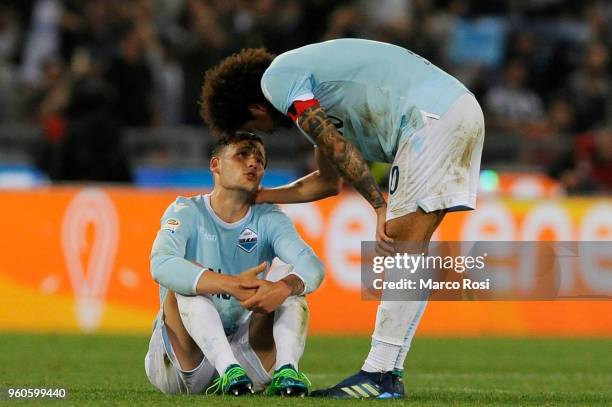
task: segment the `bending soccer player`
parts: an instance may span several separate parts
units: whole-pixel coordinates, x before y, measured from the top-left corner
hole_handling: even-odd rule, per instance
[[[298,371],[298,363],[303,353],[309,314],[304,295],[316,290],[323,278],[322,264],[297,233],[290,219],[275,205],[251,205],[264,173],[266,158],[263,143],[258,136],[248,133],[239,133],[222,138],[215,146],[209,166],[215,179],[212,194],[187,198],[179,197],[165,212],[151,255],[151,273],[160,286],[161,309],[156,320],[145,363],[146,373],[151,383],[164,393],[217,393],[237,395],[265,389],[272,395],[307,395],[308,379]],[[287,264],[272,269],[265,280],[256,278],[276,256]]]
[[[343,179],[351,184],[371,205],[377,216],[376,240],[379,252],[391,255],[395,242],[410,242],[416,254],[426,250],[432,235],[448,211],[475,209],[480,162],[484,138],[484,121],[482,111],[474,96],[456,79],[407,49],[385,43],[356,39],[341,39],[310,45],[287,52],[277,57],[261,49],[247,49],[227,58],[207,73],[202,95],[202,115],[214,132],[228,132],[241,129],[268,132],[295,124],[314,145],[318,170],[284,187],[262,190],[257,197],[257,202],[296,203],[321,199],[338,193]],[[378,308],[371,349],[361,370],[332,388],[314,392],[314,396],[400,398],[405,394],[402,378],[405,358],[426,305],[426,301],[391,301],[383,299]],[[368,161],[392,163],[389,185],[389,204],[385,199],[369,170]]]

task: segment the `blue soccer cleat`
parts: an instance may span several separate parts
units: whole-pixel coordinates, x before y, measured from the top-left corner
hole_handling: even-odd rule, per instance
[[[393,385],[393,377],[392,372],[378,373],[371,373],[361,370],[356,374],[345,379],[336,385],[330,388],[313,391],[310,396],[315,397],[346,398],[353,399],[363,399],[367,398],[386,399],[396,398]]]
[[[392,392],[393,398],[403,398],[405,394],[405,390],[403,380],[403,370],[398,369],[394,369],[392,373]]]

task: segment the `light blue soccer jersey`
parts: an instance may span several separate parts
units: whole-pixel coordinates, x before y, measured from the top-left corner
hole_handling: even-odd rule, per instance
[[[400,139],[409,136],[424,125],[424,117],[427,113],[442,116],[457,98],[468,91],[459,81],[421,57],[404,48],[386,43],[360,39],[339,39],[305,46],[279,55],[265,72],[261,81],[263,93],[276,109],[286,115],[294,100],[305,100],[309,94],[318,100],[328,115],[347,139],[355,145],[368,161],[392,162]]]
[[[161,227],[154,242],[151,255],[151,271],[154,278],[160,285],[160,302],[163,302],[168,288],[182,295],[195,295],[196,284],[203,271],[202,267],[194,265],[191,260],[217,272],[230,275],[236,275],[265,261],[270,265],[275,257],[294,266],[293,272],[305,282],[305,293],[311,292],[319,286],[323,278],[323,266],[312,250],[300,237],[289,217],[275,205],[264,204],[252,206],[245,217],[238,222],[229,224],[220,219],[211,208],[209,194],[189,198],[179,197],[166,211],[161,220]],[[235,298],[220,294],[211,296],[220,316],[227,336],[234,332],[240,319],[246,311]]]

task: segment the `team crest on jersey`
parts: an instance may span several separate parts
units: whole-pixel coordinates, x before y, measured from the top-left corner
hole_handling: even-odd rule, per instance
[[[240,233],[238,241],[238,246],[242,249],[248,253],[252,252],[257,245],[257,241],[258,237],[256,233],[250,229],[246,228]]]

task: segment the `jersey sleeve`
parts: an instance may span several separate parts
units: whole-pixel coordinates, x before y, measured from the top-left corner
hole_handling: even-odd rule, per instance
[[[263,75],[261,81],[261,87],[265,96],[275,108],[287,116],[293,103],[297,100],[305,100],[314,99],[313,90],[315,86],[315,81],[313,76],[310,72],[298,68],[288,67],[270,67]]]
[[[195,295],[197,281],[205,269],[189,261],[184,258],[187,244],[197,227],[197,209],[189,199],[179,197],[165,212],[161,219],[160,228],[154,242],[150,258],[150,265],[151,273],[155,281],[161,285],[182,295]]]
[[[270,242],[274,256],[287,263],[293,266],[293,274],[299,277],[304,283],[305,289],[302,294],[307,294],[317,289],[320,285],[324,276],[324,272],[323,265],[313,251],[303,240],[297,232],[294,225],[288,216],[277,207],[274,207],[270,212],[265,215]]]

